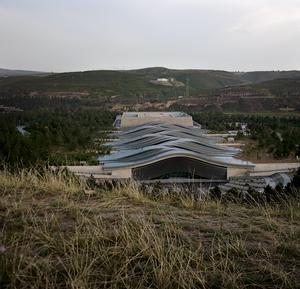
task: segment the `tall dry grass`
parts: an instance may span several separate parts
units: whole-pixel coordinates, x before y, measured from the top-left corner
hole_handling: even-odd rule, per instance
[[[17,172],[13,173],[6,169],[0,171],[0,186],[4,189],[18,189],[22,188],[33,189],[37,189],[48,192],[59,192],[73,193],[86,188],[86,184],[81,180],[70,174],[67,171],[59,169],[43,168],[34,168],[30,169],[21,169]]]
[[[86,185],[75,178],[70,180],[65,173],[49,171],[44,172],[24,171],[17,174],[11,174],[6,171],[0,173],[0,288],[72,288],[76,289],[91,288],[295,288],[299,285],[300,253],[299,244],[300,230],[299,206],[291,202],[282,206],[272,206],[252,207],[200,199],[186,194],[151,196],[141,191],[136,183],[115,186],[110,192],[94,189],[93,194],[85,194]],[[37,196],[32,193],[33,189],[42,192]]]

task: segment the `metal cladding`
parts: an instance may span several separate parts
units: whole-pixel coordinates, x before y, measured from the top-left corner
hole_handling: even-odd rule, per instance
[[[98,159],[103,165],[104,170],[109,170],[119,168],[137,168],[165,160],[174,158],[184,158],[196,160],[208,164],[225,168],[229,167],[246,168],[253,168],[254,164],[234,158],[240,151],[239,149],[220,146],[216,144],[221,139],[202,135],[207,132],[197,127],[187,127],[180,125],[154,122],[143,125],[124,129],[115,133],[113,137],[117,138],[109,144],[114,152],[110,155]]]

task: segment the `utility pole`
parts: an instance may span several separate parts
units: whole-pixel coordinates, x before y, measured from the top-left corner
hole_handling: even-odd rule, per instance
[[[188,99],[189,95],[189,77],[187,77],[186,80],[186,91],[185,95]]]

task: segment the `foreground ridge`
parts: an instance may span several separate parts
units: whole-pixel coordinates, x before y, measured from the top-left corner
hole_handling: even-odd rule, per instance
[[[14,174],[1,171],[0,176],[0,220],[1,224],[0,281],[1,288],[46,288],[75,288],[231,288],[297,288],[299,283],[300,251],[298,240],[300,229],[300,210],[298,201],[289,201],[280,204],[258,205],[253,206],[209,200],[200,201],[195,196],[178,193],[165,195],[161,194],[148,195],[134,183],[128,183],[122,186],[118,185],[108,188],[93,188],[74,177],[51,171],[39,172],[32,170]]]

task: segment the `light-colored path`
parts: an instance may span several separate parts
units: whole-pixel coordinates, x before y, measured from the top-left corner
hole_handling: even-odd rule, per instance
[[[260,163],[256,164],[254,170],[250,175],[251,176],[266,176],[271,175],[275,173],[290,172],[288,171],[294,170],[300,167],[300,162],[296,162],[292,163]]]

